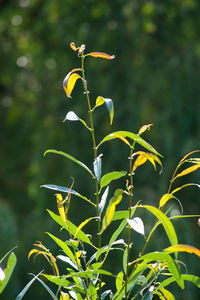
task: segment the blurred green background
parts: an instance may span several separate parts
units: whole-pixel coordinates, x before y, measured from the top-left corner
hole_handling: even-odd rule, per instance
[[[41,189],[40,185],[47,183],[70,186],[72,175],[75,179],[75,189],[86,195],[92,191],[84,171],[74,168],[74,164],[58,156],[50,155],[44,158],[43,154],[46,149],[56,149],[68,152],[91,166],[90,138],[80,124],[61,123],[67,112],[72,109],[82,118],[87,105],[80,89],[81,83],[77,81],[77,88],[73,93],[73,100],[67,99],[62,88],[62,80],[71,69],[79,66],[80,62],[76,55],[69,47],[69,43],[86,44],[88,51],[101,51],[116,55],[116,59],[112,61],[91,58],[87,59],[87,74],[92,101],[99,95],[112,98],[115,104],[115,120],[112,128],[109,127],[107,111],[103,108],[98,109],[95,123],[100,138],[112,131],[121,129],[136,132],[142,124],[154,123],[154,127],[144,136],[164,157],[164,168],[161,176],[150,167],[142,167],[136,178],[136,200],[142,199],[144,203],[157,204],[162,194],[166,192],[173,169],[180,158],[188,152],[199,148],[200,134],[200,2],[196,0],[113,0],[64,0],[57,1],[25,0],[6,1],[0,0],[0,139],[1,143],[0,162],[0,258],[13,247],[18,246],[15,251],[18,258],[18,263],[13,276],[1,299],[13,300],[32,277],[27,273],[35,273],[47,268],[42,259],[37,258],[35,264],[27,260],[27,254],[36,240],[43,240],[52,250],[56,249],[44,234],[45,231],[57,233],[57,228],[47,214],[46,208],[57,210],[53,192]],[[115,170],[122,170],[127,163],[126,147],[118,142],[104,146],[104,172]],[[199,229],[195,218],[177,222],[181,243],[187,243],[199,247]],[[186,190],[178,195],[183,205],[185,214],[199,213],[199,191],[195,188]],[[197,289],[189,284],[186,292],[176,288],[177,299],[199,299]],[[24,299],[50,299],[37,282]],[[199,263],[197,258],[188,254],[181,257],[188,263],[189,272],[199,275]],[[81,212],[85,204],[79,203],[73,206],[71,216],[78,225],[82,217]],[[151,250],[160,250],[165,244],[162,239],[163,232],[157,231]],[[200,176],[198,171],[178,181],[178,185],[188,182],[199,182]],[[135,235],[139,245],[143,242]]]

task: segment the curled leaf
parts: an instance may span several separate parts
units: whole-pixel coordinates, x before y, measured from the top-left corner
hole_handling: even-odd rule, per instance
[[[79,78],[83,78],[78,74],[74,72],[78,71],[82,71],[81,70],[80,68],[75,68],[77,69],[74,69],[67,74],[63,81],[63,86],[64,90],[66,93],[67,97],[71,98],[71,94],[75,85],[76,82]]]
[[[114,116],[114,107],[112,99],[108,98],[105,98],[101,96],[98,96],[96,100],[96,103],[94,108],[98,107],[99,106],[100,106],[105,103],[106,106],[109,113],[110,119],[110,124],[112,125],[113,120]]]
[[[100,154],[95,160],[93,163],[94,171],[94,173],[99,183],[101,177],[102,165],[102,158],[103,154]]]
[[[110,55],[106,53],[102,52],[92,52],[85,55],[87,56],[91,56],[97,58],[102,58],[106,59],[111,60],[115,58],[115,55]]]
[[[139,129],[138,134],[140,135],[146,131],[148,130],[148,132],[153,125],[154,124],[146,124],[148,125],[144,125]]]
[[[78,46],[77,48],[74,42],[72,42],[71,41],[70,46],[73,51],[77,51],[79,48]]]
[[[64,120],[62,121],[65,122],[66,120],[73,121],[79,121],[79,117],[72,111],[69,111],[66,116]]]

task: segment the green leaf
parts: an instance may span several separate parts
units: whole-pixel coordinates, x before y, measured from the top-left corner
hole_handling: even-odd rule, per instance
[[[165,299],[170,300],[175,300],[175,298],[173,294],[169,291],[163,288],[159,290],[161,292],[160,296],[158,293],[160,299],[163,300],[167,300]],[[154,293],[157,294],[157,292]]]
[[[129,217],[129,211],[127,210],[123,210],[125,211],[115,211],[113,218],[113,222],[114,221],[122,219],[125,219]]]
[[[139,258],[139,260],[143,260],[148,262],[153,261],[158,261],[166,263],[170,273],[172,274],[177,282],[181,288],[184,288],[184,283],[182,279],[181,278],[179,270],[176,264],[170,255],[166,253],[160,252],[153,252],[144,255]]]
[[[142,298],[142,300],[152,300],[153,298],[153,290],[151,286],[147,292],[146,292]]]
[[[54,293],[52,291],[40,278],[32,274],[35,278],[36,277],[36,281],[37,279],[43,286],[51,296],[53,299],[54,300],[58,300],[58,299]]]
[[[72,223],[68,220],[65,222],[63,221],[59,215],[57,215],[51,211],[49,210],[47,210],[50,215],[55,222],[57,223],[62,227],[66,229],[70,234],[74,236],[76,232],[78,227]],[[77,235],[76,237],[83,242],[84,242],[92,246],[93,246],[90,240],[86,234],[82,231],[80,230]]]
[[[47,233],[56,243],[63,251],[72,261],[76,263],[76,259],[73,253],[70,248],[66,245],[66,243],[61,240],[50,233],[47,232]]]
[[[66,193],[75,195],[83,199],[91,204],[91,205],[95,206],[97,206],[88,199],[84,196],[75,191],[70,188],[65,187],[51,184],[47,184],[40,186],[48,189],[56,190],[57,191]]]
[[[126,275],[127,271],[127,266],[128,260],[127,262],[128,254],[128,247],[126,247],[123,254],[123,270]]]
[[[98,210],[100,215],[101,215],[105,206],[107,198],[109,191],[109,185],[105,190],[103,194],[102,195],[101,200],[98,206]]]
[[[3,272],[4,274],[4,276],[2,276],[3,280],[0,280],[0,295],[4,289],[9,281],[10,278],[12,274],[16,264],[17,260],[16,256],[13,251],[9,256],[8,258],[7,265]]]
[[[50,149],[50,150],[45,151],[44,156],[49,153],[52,153],[60,155],[66,157],[71,160],[75,162],[75,163],[79,165],[90,173],[90,176],[91,174],[94,179],[95,177],[91,170],[83,163],[72,156],[62,151],[59,151]]]
[[[120,291],[122,287],[123,283],[124,274],[122,271],[118,273],[116,279],[116,287],[117,291]]]
[[[101,179],[100,184],[101,188],[102,188],[110,184],[111,181],[118,179],[126,175],[128,173],[125,171],[113,171],[115,172],[111,172],[104,175]]]
[[[63,287],[67,287],[71,285],[71,282],[66,280],[65,277],[66,276],[60,277],[53,275],[49,275],[42,273],[41,275],[47,279],[49,281],[59,286]]]
[[[118,135],[120,135],[124,137],[128,137],[129,138],[135,142],[136,142],[142,146],[146,149],[157,155],[161,156],[162,158],[162,155],[157,152],[153,147],[138,135],[131,132],[125,131],[117,131],[110,134],[103,138],[103,139],[97,147],[98,147],[105,142],[108,141],[118,138],[117,134]]]
[[[151,213],[155,215],[162,224],[168,237],[171,244],[172,245],[176,245],[178,244],[178,240],[176,232],[172,223],[170,220],[162,211],[155,207],[148,205],[139,205],[138,207],[144,208],[151,212]],[[151,232],[150,234],[152,234]]]
[[[76,237],[79,232],[86,224],[92,220],[97,219],[99,219],[99,217],[91,217],[85,220],[78,226],[74,236],[75,239]]]
[[[100,154],[95,160],[93,164],[94,169],[94,173],[99,183],[101,177],[102,165],[102,158],[103,154]]]
[[[114,195],[111,199],[107,208],[104,218],[103,217],[102,228],[100,234],[104,233],[103,232],[109,225],[112,221],[113,216],[115,211],[116,205],[117,205],[121,202],[123,195],[123,190],[121,189],[117,189],[116,191],[115,189]]]
[[[191,282],[197,286],[199,289],[200,287],[200,277],[194,275],[186,274],[181,274],[182,281],[183,280],[189,281]],[[162,288],[167,286],[172,283],[176,281],[177,280],[173,277],[171,277],[161,282],[157,288],[159,291]]]

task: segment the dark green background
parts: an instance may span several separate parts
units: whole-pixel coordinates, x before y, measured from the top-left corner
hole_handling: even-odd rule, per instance
[[[80,117],[84,117],[86,103],[78,81],[72,100],[67,99],[62,88],[62,79],[73,67],[79,67],[80,62],[76,55],[68,46],[72,40],[78,45],[84,43],[89,51],[102,51],[117,55],[114,61],[87,58],[87,74],[92,102],[99,95],[113,99],[115,106],[115,120],[111,130],[109,126],[107,112],[103,107],[98,110],[95,123],[99,138],[112,131],[121,129],[136,132],[142,124],[154,123],[154,127],[145,137],[164,157],[164,168],[161,176],[154,172],[151,167],[142,167],[135,179],[136,190],[135,201],[142,199],[144,203],[156,205],[162,194],[166,192],[173,169],[180,158],[188,152],[199,148],[200,132],[200,17],[200,2],[196,0],[162,0],[158,1],[136,0],[95,0],[74,0],[46,1],[39,0],[1,1],[0,6],[0,184],[0,258],[12,247],[19,246],[15,251],[18,258],[18,263],[14,274],[2,297],[6,300],[14,299],[31,277],[28,273],[33,272],[37,273],[43,268],[47,268],[42,259],[38,258],[35,264],[27,261],[27,254],[35,240],[41,240],[55,250],[44,232],[49,231],[58,234],[57,228],[47,214],[46,207],[56,211],[54,193],[41,189],[40,184],[51,183],[68,186],[71,184],[71,176],[75,177],[75,184],[74,188],[86,195],[91,192],[86,174],[72,163],[54,155],[43,158],[44,150],[53,148],[68,152],[91,166],[91,146],[88,134],[79,124],[61,123],[69,110],[74,110]],[[103,148],[104,160],[103,165],[104,171],[121,170],[128,165],[126,147],[121,143],[113,142]],[[199,246],[199,230],[195,219],[181,221],[176,225],[180,235],[180,242]],[[183,205],[185,214],[198,213],[200,195],[196,188],[186,190],[178,195]],[[36,282],[24,299],[50,299]],[[197,289],[189,285],[187,291],[182,292],[177,288],[177,299],[198,299]],[[182,258],[188,262],[189,271],[198,275],[198,259],[186,253]],[[71,214],[78,225],[82,219],[81,212],[85,205],[78,202],[78,207],[74,204]],[[167,245],[162,241],[163,232],[157,231],[151,250],[159,250]],[[188,182],[199,182],[200,177],[198,172],[178,181],[179,185]],[[135,234],[136,242],[142,243],[139,236]]]

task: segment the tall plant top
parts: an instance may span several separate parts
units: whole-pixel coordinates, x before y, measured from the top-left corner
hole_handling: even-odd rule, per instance
[[[45,257],[48,262],[52,267],[52,273],[41,272],[33,278],[18,296],[16,300],[22,299],[28,289],[35,280],[39,281],[54,300],[66,300],[70,299],[81,300],[111,299],[115,300],[128,299],[141,299],[146,300],[154,299],[154,296],[161,299],[176,299],[168,287],[174,281],[181,289],[185,289],[185,281],[189,281],[200,288],[200,277],[188,274],[178,256],[180,252],[185,252],[200,256],[200,250],[190,245],[182,244],[173,224],[174,220],[188,218],[198,218],[200,215],[180,215],[171,216],[172,208],[175,200],[180,206],[182,212],[182,206],[177,197],[179,191],[192,186],[200,187],[199,184],[190,182],[183,185],[178,185],[180,177],[186,176],[200,168],[200,158],[194,156],[199,154],[199,150],[193,151],[186,155],[180,160],[171,177],[168,188],[160,199],[155,199],[156,206],[145,204],[137,199],[134,192],[137,188],[134,179],[138,173],[138,169],[143,168],[146,163],[150,163],[155,171],[158,167],[162,172],[162,155],[141,136],[152,128],[152,124],[143,125],[136,133],[125,131],[117,131],[109,133],[101,140],[97,139],[98,132],[94,126],[94,117],[100,106],[105,105],[108,111],[108,119],[111,126],[114,118],[114,105],[112,99],[102,96],[91,100],[87,82],[85,63],[87,59],[112,60],[116,57],[103,52],[86,52],[85,44],[78,47],[72,42],[70,46],[80,59],[80,65],[69,72],[64,79],[63,87],[67,97],[71,98],[78,79],[82,81],[83,92],[87,105],[86,117],[82,119],[71,109],[66,115],[63,122],[80,122],[84,129],[90,133],[92,143],[91,156],[91,168],[77,158],[76,154],[72,155],[59,150],[47,150],[44,155],[53,153],[73,162],[77,168],[82,168],[88,176],[94,181],[93,195],[84,195],[73,189],[73,185],[66,187],[53,184],[46,184],[41,186],[56,191],[57,214],[48,210],[49,215],[66,234],[63,241],[59,235],[55,236],[47,231],[47,235],[58,245],[58,251],[55,255],[41,242],[36,242],[33,249],[29,253],[28,257],[41,255]],[[122,147],[127,147],[129,151],[126,164],[129,169],[121,170],[112,170],[105,174],[103,168],[102,144],[116,139]],[[84,201],[90,208],[91,216],[79,224],[73,224],[70,219],[70,205],[73,201]],[[162,227],[166,236],[164,249],[160,250],[159,246],[151,252],[147,252],[148,246],[155,247],[151,237],[156,236],[158,227]],[[155,219],[152,224],[142,215],[143,210],[152,215]],[[144,238],[141,248],[138,252],[137,243],[138,235]],[[94,230],[89,233],[87,224],[94,222]],[[113,191],[114,180],[119,187]],[[113,267],[113,258],[119,257]],[[124,210],[120,210],[123,201]]]

